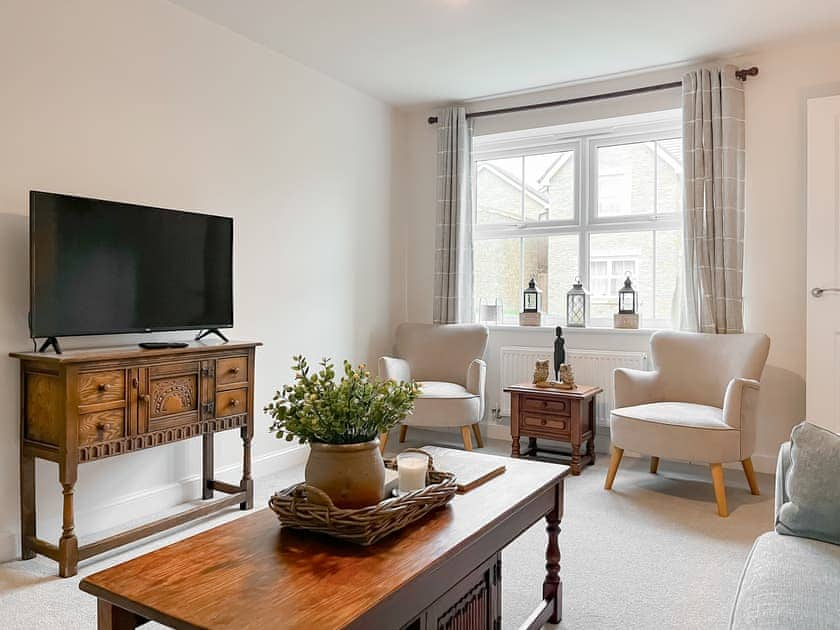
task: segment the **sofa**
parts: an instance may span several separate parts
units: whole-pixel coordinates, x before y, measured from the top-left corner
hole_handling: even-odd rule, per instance
[[[747,559],[737,591],[730,619],[730,628],[734,630],[761,629],[803,629],[812,630],[840,628],[840,545],[792,535],[783,535],[773,531],[761,535],[755,542]],[[791,466],[791,443],[782,444],[777,464],[775,503],[777,518],[782,505],[788,501],[785,485],[786,474]]]

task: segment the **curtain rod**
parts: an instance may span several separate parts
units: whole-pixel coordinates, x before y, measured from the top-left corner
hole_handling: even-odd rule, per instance
[[[540,103],[467,113],[466,118],[475,118],[533,110],[615,98],[681,87],[682,81],[674,81],[672,82],[664,83],[617,91]],[[759,72],[758,67],[754,67],[736,70],[736,77],[742,81],[746,81],[748,76],[757,76]],[[431,116],[427,119],[429,124],[435,124],[439,121],[437,116]]]

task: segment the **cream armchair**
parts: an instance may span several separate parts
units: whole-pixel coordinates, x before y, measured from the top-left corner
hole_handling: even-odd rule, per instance
[[[400,440],[404,442],[408,426],[445,427],[460,427],[465,450],[472,450],[471,429],[474,434],[478,447],[484,447],[478,423],[484,418],[486,365],[483,359],[488,337],[487,326],[470,324],[444,325],[405,323],[398,326],[396,338],[396,357],[381,357],[379,361],[379,377],[403,381],[415,380],[422,385],[421,394],[416,401],[414,413],[406,418],[401,425]],[[387,433],[380,436],[383,451],[387,440]]]
[[[651,336],[651,352],[656,371],[648,372],[617,368],[614,373],[615,408],[610,417],[612,454],[604,489],[611,489],[625,449],[651,456],[650,472],[656,474],[660,458],[709,464],[719,515],[728,516],[722,463],[741,462],[753,495],[759,494],[750,458],[755,444],[759,382],[769,351],[770,339],[764,334],[719,335],[660,331]]]

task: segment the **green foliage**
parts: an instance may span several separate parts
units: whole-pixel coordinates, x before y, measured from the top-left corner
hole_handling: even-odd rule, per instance
[[[414,402],[420,391],[419,384],[379,379],[371,376],[364,363],[355,368],[345,359],[343,376],[337,382],[335,367],[330,359],[325,358],[320,362],[321,370],[311,374],[306,358],[300,355],[294,356],[292,369],[295,374],[293,383],[284,385],[264,409],[274,420],[271,427],[277,438],[291,441],[296,438],[300,443],[317,442],[332,444],[346,444],[366,442],[395,426],[414,410]]]

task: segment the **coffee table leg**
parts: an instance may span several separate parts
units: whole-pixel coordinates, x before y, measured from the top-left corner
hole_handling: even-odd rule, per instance
[[[562,618],[562,581],[560,577],[560,562],[561,556],[558,538],[563,510],[563,484],[562,479],[555,489],[555,506],[546,516],[548,540],[546,552],[546,576],[543,586],[543,600],[553,602],[553,610],[547,622],[555,624],[560,622]]]
[[[146,620],[131,612],[118,607],[102,599],[97,599],[97,626],[98,630],[132,630],[146,621]]]

